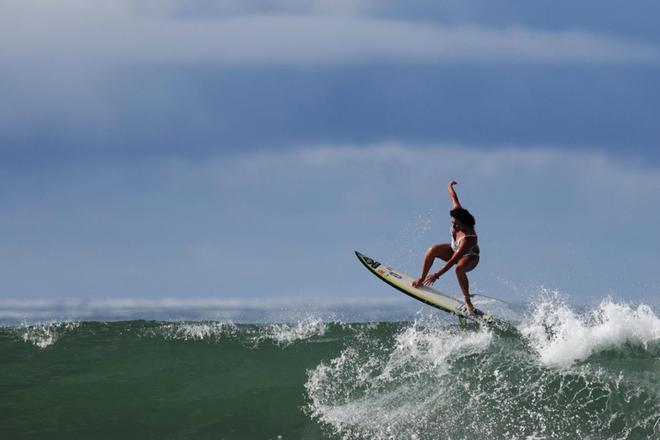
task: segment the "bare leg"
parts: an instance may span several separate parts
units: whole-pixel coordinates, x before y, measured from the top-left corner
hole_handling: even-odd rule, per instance
[[[450,244],[444,243],[446,244],[437,244],[430,247],[425,254],[423,261],[422,273],[421,276],[412,283],[413,287],[419,287],[428,274],[429,271],[433,263],[436,258],[440,258],[445,261],[447,261],[452,257],[453,253]]]
[[[471,302],[469,290],[469,281],[466,274],[477,266],[480,258],[473,256],[465,256],[460,259],[456,266],[456,270],[455,270],[458,282],[464,297],[465,304],[468,312],[473,313],[474,307]]]

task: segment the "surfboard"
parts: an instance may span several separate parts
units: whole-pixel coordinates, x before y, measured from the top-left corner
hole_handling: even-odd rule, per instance
[[[469,314],[463,302],[447,294],[435,289],[429,287],[423,286],[417,288],[412,286],[413,278],[408,275],[385,264],[383,264],[355,250],[355,253],[360,262],[371,272],[384,282],[404,293],[422,302],[434,307],[462,318],[491,323],[496,322],[495,318],[475,308],[473,313]]]

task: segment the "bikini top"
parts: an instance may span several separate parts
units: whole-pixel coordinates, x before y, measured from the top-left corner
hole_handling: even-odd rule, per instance
[[[455,240],[454,237],[453,232],[451,235],[451,248],[455,253],[458,249],[462,240],[467,237],[473,237],[477,238],[477,234],[471,235],[465,235]],[[465,255],[470,256],[479,256],[479,249],[477,244],[476,244],[469,249]]]

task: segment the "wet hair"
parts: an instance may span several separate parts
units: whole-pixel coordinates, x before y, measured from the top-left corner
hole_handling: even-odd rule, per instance
[[[476,222],[475,219],[469,211],[463,208],[455,208],[450,211],[450,215],[454,218],[459,221],[463,224],[471,228],[473,228]]]

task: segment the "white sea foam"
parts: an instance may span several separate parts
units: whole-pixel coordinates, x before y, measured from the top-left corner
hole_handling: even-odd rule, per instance
[[[396,335],[393,345],[384,346],[367,338],[362,341],[363,346],[349,346],[337,357],[320,365],[308,372],[308,380],[305,385],[310,402],[307,408],[311,415],[330,426],[344,438],[416,438],[427,430],[429,421],[443,398],[442,394],[437,392],[438,383],[447,375],[452,363],[459,359],[486,350],[494,336],[488,329],[482,329],[477,332],[468,332],[458,337],[452,329],[428,322],[421,323],[417,321]]]
[[[371,439],[504,438],[516,440],[550,438],[592,438],[595,433],[603,433],[602,438],[633,438],[640,433],[657,432],[658,396],[654,378],[649,379],[648,373],[631,369],[624,372],[588,363],[564,368],[549,368],[539,363],[536,353],[529,351],[530,341],[512,333],[501,334],[484,328],[475,330],[418,321],[386,339],[382,331],[364,333],[345,348],[340,355],[309,370],[306,384],[308,413],[344,439]],[[633,321],[643,320],[644,310],[610,302],[599,308],[587,322],[595,325],[595,316],[607,315],[611,321],[621,324],[622,316],[634,316]],[[655,344],[646,326],[644,331],[638,331],[636,345]],[[651,365],[652,355],[636,365]],[[557,311],[557,304],[545,307]]]
[[[25,326],[19,329],[19,333],[24,342],[28,342],[42,349],[52,345],[59,339],[64,332],[72,330],[79,327],[81,323],[74,321],[65,321],[59,322],[54,322]]]
[[[108,321],[140,319],[166,321],[230,321],[238,323],[258,323],[291,322],[306,314],[312,313],[326,320],[335,319],[357,322],[405,319],[412,315],[416,308],[403,298],[393,297],[388,299],[342,298],[315,299],[290,297],[286,298],[140,298],[84,299],[62,299],[58,300],[36,299],[17,300],[0,299],[0,324],[4,323],[14,325],[24,322],[36,323],[57,320]]]
[[[287,346],[295,342],[307,339],[316,336],[322,336],[327,332],[328,325],[325,321],[317,317],[309,317],[295,323],[270,324],[260,331],[254,342],[260,342],[265,340],[269,340],[279,345]]]
[[[236,333],[237,327],[231,322],[177,322],[160,325],[157,330],[151,329],[146,334],[152,336],[157,334],[163,336],[167,339],[180,340],[202,340],[217,339],[227,335],[232,335]]]
[[[609,298],[605,299],[593,309],[581,314],[571,309],[559,295],[555,294],[540,301],[529,318],[519,326],[520,331],[526,336],[543,365],[555,367],[566,367],[577,361],[585,360],[593,354],[606,350],[621,348],[627,344],[647,349],[660,342],[660,320],[648,305],[633,306],[625,303],[618,303]]]
[[[327,330],[329,324],[320,318],[310,317],[294,323],[283,323],[254,326],[239,326],[230,321],[188,322],[174,322],[161,324],[157,327],[148,329],[143,332],[143,336],[160,337],[171,340],[196,341],[218,341],[224,338],[237,338],[250,347],[258,347],[261,342],[270,341],[277,345],[287,346],[299,341],[305,340],[315,336],[323,336]]]

